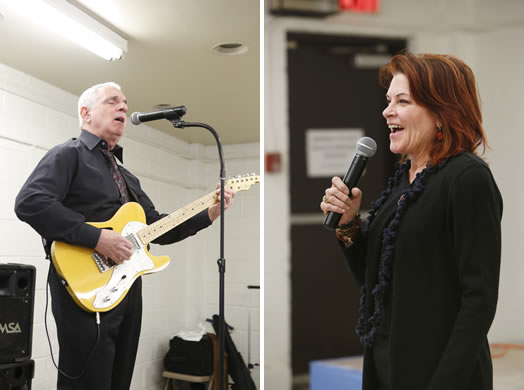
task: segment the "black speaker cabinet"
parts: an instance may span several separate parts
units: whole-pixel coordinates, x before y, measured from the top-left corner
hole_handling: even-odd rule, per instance
[[[19,363],[0,364],[0,390],[30,390],[32,379],[34,376],[34,360],[27,360]]]
[[[31,355],[33,314],[35,282],[35,276],[36,272],[35,267],[28,265],[7,263],[9,264],[0,264],[0,364],[5,363],[14,363],[30,359]]]

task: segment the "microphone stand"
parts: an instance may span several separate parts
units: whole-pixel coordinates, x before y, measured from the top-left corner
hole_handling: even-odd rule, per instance
[[[190,122],[182,121],[179,115],[174,115],[175,117],[169,119],[175,128],[196,127],[204,128],[211,132],[215,138],[218,149],[220,164],[220,183],[221,187],[220,206],[221,213],[220,224],[220,256],[217,261],[219,276],[219,330],[218,334],[219,344],[218,370],[219,382],[219,389],[224,390],[224,343],[225,337],[224,300],[224,276],[225,270],[224,243],[224,199],[225,177],[225,167],[221,142],[217,132],[210,126],[204,123]]]

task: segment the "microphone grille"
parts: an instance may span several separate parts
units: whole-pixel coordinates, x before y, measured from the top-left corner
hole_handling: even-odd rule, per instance
[[[377,147],[376,141],[369,137],[361,137],[357,143],[356,148],[356,153],[365,157],[369,158],[373,156],[375,154]]]
[[[139,112],[133,112],[131,115],[130,119],[131,121],[134,125],[138,125],[141,124],[141,123],[138,117],[141,113]]]

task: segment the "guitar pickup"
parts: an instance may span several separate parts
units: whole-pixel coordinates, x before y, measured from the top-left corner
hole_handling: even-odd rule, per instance
[[[97,266],[102,273],[107,271],[117,264],[112,260],[106,256],[103,255],[95,251],[92,255],[93,258]]]
[[[134,251],[138,249],[140,249],[140,245],[135,235],[134,234],[130,234],[125,237],[132,245],[132,248]]]

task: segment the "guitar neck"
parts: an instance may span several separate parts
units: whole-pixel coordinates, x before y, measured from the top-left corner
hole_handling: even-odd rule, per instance
[[[174,212],[154,223],[140,230],[137,234],[144,245],[148,244],[157,238],[166,233],[175,227],[216,203],[217,196],[216,192],[213,191],[182,208]]]

